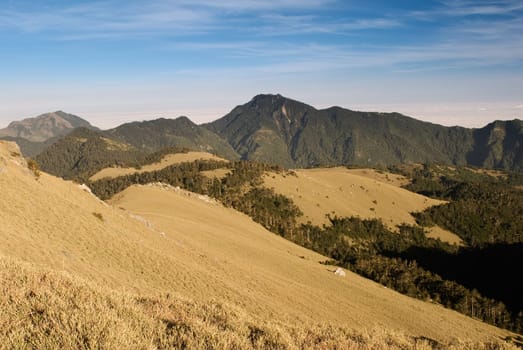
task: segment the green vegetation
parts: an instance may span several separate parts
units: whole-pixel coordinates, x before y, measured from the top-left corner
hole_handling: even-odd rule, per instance
[[[409,296],[436,302],[465,314],[495,325],[519,332],[523,331],[523,313],[517,312],[511,314],[503,303],[481,295],[477,290],[467,288],[451,279],[446,279],[426,268],[428,260],[437,264],[452,256],[459,256],[460,252],[457,247],[426,237],[421,228],[404,225],[400,227],[400,234],[391,232],[378,220],[363,220],[356,218],[335,218],[330,218],[332,225],[321,228],[310,225],[303,225],[296,240],[300,244],[332,258],[336,264],[340,264],[364,276]]]
[[[203,151],[219,155],[227,159],[232,160],[238,159],[238,155],[226,141],[211,131],[194,123],[186,117],[180,117],[175,119],[168,119],[162,118],[150,121],[126,123],[108,131],[104,132],[105,137],[131,145],[135,148],[148,153],[154,152],[169,147],[186,148],[197,151]]]
[[[391,232],[378,220],[363,220],[356,218],[330,218],[331,225],[323,228],[310,225],[297,225],[297,219],[302,213],[292,200],[262,186],[261,176],[266,171],[284,172],[281,168],[245,161],[227,163],[212,161],[196,161],[171,166],[159,171],[129,175],[112,179],[103,179],[90,184],[94,193],[105,199],[133,184],[143,184],[151,182],[164,182],[216,198],[226,205],[245,213],[271,231],[297,243],[321,253],[354,271],[407,295],[440,303],[445,306],[492,324],[521,332],[523,328],[523,308],[518,301],[518,289],[514,287],[513,279],[498,272],[500,278],[495,286],[506,286],[501,293],[493,293],[492,288],[486,288],[495,277],[491,276],[485,281],[470,276],[480,276],[486,269],[474,274],[474,265],[484,252],[477,249],[470,251],[426,237],[422,228],[402,225],[399,234]],[[199,174],[200,171],[216,169],[221,167],[227,167],[232,170],[222,179],[208,179]],[[490,253],[493,259],[486,260],[497,269],[511,271],[511,267],[498,258],[501,252]],[[471,176],[491,180],[490,176],[466,172],[461,174],[455,178]],[[448,181],[437,184],[439,193],[447,193],[446,188],[453,188]],[[464,188],[462,196],[475,196]],[[292,172],[286,172],[284,176],[292,176]],[[448,193],[461,193],[457,189]],[[516,265],[518,255],[515,251]],[[507,293],[506,289],[515,291]]]
[[[444,164],[465,165],[521,171],[523,167],[523,160],[521,146],[523,142],[523,121],[519,120],[494,122],[480,129],[469,129],[461,127],[446,127],[416,120],[397,113],[358,112],[336,107],[318,110],[306,104],[277,95],[258,95],[246,104],[237,107],[224,117],[206,125],[206,127],[226,139],[242,159],[253,160],[275,164],[290,168],[296,167],[301,168],[336,165],[383,166],[405,163],[417,163],[436,162]]]
[[[98,219],[103,222],[104,220],[103,216],[102,214],[97,212],[93,212],[92,214],[94,214],[92,215]]]
[[[212,181],[200,174],[200,172],[210,170],[227,167],[229,163],[218,161],[207,161],[197,160],[192,162],[172,165],[157,171],[138,173],[131,174],[114,178],[106,178],[94,182],[90,182],[89,185],[94,194],[103,199],[109,199],[115,194],[122,191],[133,184],[145,184],[155,182],[161,182],[169,184],[173,186],[179,186],[190,191],[200,193],[207,193],[209,188],[213,186]]]
[[[429,208],[422,213],[415,213],[418,223],[424,226],[429,226],[437,224],[457,234],[471,247],[481,247],[489,244],[502,243],[510,244],[523,242],[523,191],[515,188],[513,184],[520,184],[521,176],[515,173],[508,176],[500,176],[496,177],[464,168],[451,169],[441,166],[430,166],[426,165],[409,173],[413,180],[406,188],[412,191],[449,201],[449,203]]]
[[[91,176],[102,169],[110,166],[131,167],[137,168],[142,166],[160,161],[166,155],[172,153],[185,153],[189,151],[187,148],[167,147],[153,153],[147,153],[137,149],[128,144],[112,140],[105,137],[102,132],[94,131],[83,128],[78,128],[68,135],[47,148],[45,151],[38,155],[36,159],[41,166],[43,170],[51,174],[62,177],[66,179],[73,179],[84,182]]]
[[[39,178],[41,174],[39,164],[34,160],[30,158],[28,159],[27,160],[27,165],[29,170],[33,172],[34,176],[38,179]]]

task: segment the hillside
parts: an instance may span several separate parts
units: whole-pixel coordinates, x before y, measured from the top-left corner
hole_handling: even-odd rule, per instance
[[[237,159],[238,155],[225,140],[207,129],[195,124],[186,117],[180,117],[176,119],[166,119],[162,118],[149,121],[127,123],[105,132],[107,137],[127,143],[142,151],[149,152],[153,152],[168,147],[186,148],[191,150],[212,153],[231,160]]]
[[[83,127],[90,129],[96,129],[87,121],[77,116],[60,111],[43,114],[33,118],[29,118],[18,121],[13,121],[5,128],[0,130],[0,137],[11,137],[24,139],[36,143],[43,142],[49,139],[64,135],[76,128]]]
[[[109,166],[116,165],[128,166],[142,162],[147,158],[147,154],[128,144],[110,139],[106,137],[103,132],[90,130],[85,128],[77,128],[69,134],[52,144],[35,157],[43,171],[68,179],[79,177],[88,177],[99,170]]]
[[[186,162],[192,162],[196,160],[209,160],[224,161],[226,160],[209,153],[190,151],[186,153],[180,153],[168,154],[165,156],[158,162],[142,166],[139,169],[135,168],[128,168],[114,167],[104,168],[89,178],[89,181],[96,181],[103,178],[111,178],[138,173],[148,172],[160,170],[172,165],[174,165]]]
[[[286,323],[290,327],[303,327],[304,322],[325,322],[361,330],[382,329],[399,330],[407,334],[432,339],[447,344],[457,339],[486,340],[509,336],[508,332],[487,325],[436,305],[408,298],[349,272],[345,278],[335,276],[329,267],[318,263],[326,258],[289,242],[267,231],[247,217],[201,196],[164,186],[155,185],[130,187],[112,200],[114,207],[103,203],[76,184],[58,179],[43,173],[38,177],[28,170],[13,144],[0,143],[0,189],[2,193],[0,204],[0,255],[37,265],[44,269],[60,270],[106,288],[145,295],[171,293],[194,300],[196,307],[215,299],[242,311],[274,324]],[[43,318],[34,319],[37,325],[55,314],[54,304],[44,304]],[[93,295],[89,288],[75,287],[78,292]],[[236,320],[235,312],[224,311],[232,320]],[[33,305],[33,310],[42,308],[42,302]],[[44,288],[49,278],[39,284]],[[75,313],[83,313],[81,306]],[[15,283],[12,288],[22,288]],[[42,295],[51,295],[49,290]]]
[[[332,165],[383,166],[401,163],[439,163],[519,170],[523,169],[523,161],[520,148],[523,143],[523,122],[519,120],[505,122],[497,121],[481,129],[469,129],[461,127],[446,127],[421,121],[395,113],[359,112],[337,107],[318,110],[306,104],[286,98],[280,95],[258,95],[246,104],[238,106],[225,116],[204,126],[225,138],[243,159],[262,161],[292,168],[302,168]]]
[[[86,281],[66,273],[47,270],[0,256],[0,291],[0,331],[1,349],[24,348],[63,348],[144,349],[148,348],[163,349],[177,348],[192,349],[342,349],[353,350],[386,348],[396,350],[441,348],[433,340],[409,336],[401,332],[388,331],[377,327],[370,331],[358,331],[342,326],[333,326],[326,324],[302,323],[298,325],[263,319],[227,304],[217,301],[198,303],[171,293],[154,297],[116,291]],[[455,340],[447,349],[474,350],[516,350],[516,346],[496,341],[488,342]]]
[[[22,154],[26,157],[34,158],[35,157],[62,137],[61,136],[57,136],[46,140],[41,142],[33,142],[21,137],[4,136],[0,138],[2,140],[3,140],[17,143],[20,148]]]
[[[292,199],[304,214],[298,221],[305,223],[310,222],[315,225],[320,226],[330,223],[327,216],[350,217],[354,216],[366,219],[381,219],[391,230],[397,230],[397,226],[403,224],[415,225],[415,220],[410,213],[421,211],[429,207],[441,204],[446,202],[429,198],[409,191],[399,187],[397,183],[403,183],[404,179],[394,174],[383,174],[381,179],[372,170],[360,170],[341,168],[294,170],[295,176],[271,173],[264,176],[264,185],[270,188],[274,188],[275,192],[286,196]],[[455,235],[440,228],[433,227],[434,235],[452,243],[459,243],[460,239]]]

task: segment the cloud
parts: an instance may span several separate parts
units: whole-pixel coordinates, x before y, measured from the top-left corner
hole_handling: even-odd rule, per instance
[[[441,12],[447,15],[458,16],[492,15],[504,15],[511,14],[517,11],[523,10],[523,4],[518,0],[493,0],[482,4],[477,1],[463,0],[456,0],[452,1],[443,1],[444,7]]]
[[[193,54],[198,51],[225,63],[224,65],[192,62],[183,67],[177,67],[178,72],[224,72],[237,71],[268,74],[308,73],[381,69],[400,74],[420,74],[433,71],[455,71],[474,68],[520,66],[523,61],[523,19],[520,1],[490,1],[483,6],[476,1],[455,1],[441,2],[439,6],[425,10],[424,16],[439,23],[429,36],[402,41],[389,32],[399,31],[403,34],[416,26],[420,20],[411,12],[397,8],[376,17],[347,14],[341,16],[325,12],[325,8],[340,6],[341,2],[332,0],[291,0],[269,1],[241,0],[158,0],[125,2],[118,0],[89,2],[81,4],[70,2],[58,7],[34,6],[30,8],[0,8],[0,28],[40,34],[48,40],[90,41],[97,40],[129,41],[156,38],[147,45],[154,46],[154,53],[167,54]],[[510,17],[469,18],[474,13],[486,16],[503,14]],[[367,33],[379,34],[380,39],[367,41]]]
[[[191,31],[209,32],[229,21],[231,13],[240,14],[249,14],[255,18],[267,13],[279,13],[280,11],[297,9],[301,11],[324,7],[334,1],[330,0],[282,0],[278,1],[230,0],[219,1],[201,0],[186,1],[182,0],[165,0],[135,1],[131,2],[114,0],[105,2],[97,1],[81,4],[69,4],[57,7],[51,7],[40,4],[29,8],[14,8],[7,7],[0,10],[0,28],[14,29],[27,32],[67,31],[71,34],[82,34],[76,38],[86,38],[102,37],[104,33],[110,37],[115,36],[158,33],[164,34],[169,30],[183,30],[186,35],[195,33]]]
[[[267,0],[263,1],[255,0],[223,0],[219,1],[211,0],[193,0],[191,1],[173,1],[176,3],[181,3],[192,6],[222,9],[235,12],[239,12],[257,10],[272,10],[270,11],[285,9],[308,9],[321,8],[336,2],[332,0]]]

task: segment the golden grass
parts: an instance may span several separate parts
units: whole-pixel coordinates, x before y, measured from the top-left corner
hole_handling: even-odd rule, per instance
[[[381,218],[388,227],[395,230],[397,225],[404,223],[415,224],[415,219],[409,214],[412,212],[421,211],[428,207],[443,203],[443,201],[435,200],[398,187],[402,180],[400,176],[383,174],[385,181],[380,179],[382,174],[366,169],[359,170],[342,168],[328,168],[324,169],[316,169],[296,170],[294,176],[270,173],[264,176],[265,187],[273,188],[276,192],[291,198],[305,214],[299,220],[304,223],[309,221],[317,225],[329,224],[326,214],[334,214],[340,216],[355,216],[363,218]],[[391,181],[385,180],[387,175]]]
[[[247,217],[204,197],[162,185],[133,186],[114,198],[112,206],[100,201],[77,185],[45,174],[36,179],[22,159],[11,155],[13,151],[0,144],[0,255],[24,261],[47,270],[61,271],[62,275],[78,277],[108,288],[101,291],[86,290],[90,299],[80,291],[85,287],[71,287],[70,293],[58,284],[45,293],[63,290],[62,294],[38,299],[42,308],[53,305],[53,317],[45,321],[76,327],[75,336],[96,328],[88,322],[99,322],[108,326],[97,331],[97,337],[118,337],[119,332],[141,332],[149,321],[134,316],[138,311],[117,308],[114,303],[131,303],[129,295],[171,294],[190,298],[191,305],[215,305],[217,299],[230,313],[243,313],[261,320],[261,330],[286,324],[308,334],[301,324],[326,323],[337,327],[354,329],[361,334],[370,329],[386,329],[415,337],[426,337],[448,345],[458,339],[485,342],[505,337],[511,333],[482,323],[436,305],[409,298],[349,272],[345,279],[335,276],[329,267],[317,263],[326,258],[289,242],[267,231]],[[9,286],[0,297],[10,307],[0,307],[2,323],[17,324],[33,314],[23,304],[28,295],[22,286],[45,286],[48,282],[37,273],[36,283],[23,273],[18,277],[11,277],[20,284],[9,293]],[[39,332],[55,332],[36,325],[28,339],[43,339]],[[223,334],[201,321],[194,322],[220,339]],[[289,332],[277,337],[284,344],[294,344]],[[83,322],[72,318],[75,312],[95,319]],[[116,321],[107,321],[105,317],[114,319],[127,318],[120,331]],[[83,310],[82,298],[86,299],[86,305],[102,305]],[[342,342],[343,334],[333,330],[337,342]],[[58,307],[68,292],[72,300]],[[105,316],[105,304],[115,308]],[[1,276],[2,286],[8,286],[8,278]],[[9,341],[16,333],[3,334]],[[12,293],[21,293],[17,300]],[[73,300],[81,300],[76,307]],[[213,312],[207,310],[202,317]],[[61,333],[56,339],[67,336]]]
[[[462,245],[464,244],[463,240],[458,236],[455,234],[436,225],[434,225],[434,226],[426,228],[425,229],[427,232],[426,236],[430,238],[439,239],[444,242],[447,242],[451,244]]]
[[[489,176],[497,178],[507,178],[507,172],[492,169],[466,168],[476,173],[481,174],[489,175]]]
[[[127,151],[132,149],[133,147],[129,144],[123,142],[119,142],[111,139],[102,137],[102,140],[105,142],[107,150],[114,151]]]
[[[169,293],[152,296],[141,296],[126,292],[117,292],[66,274],[49,271],[0,256],[0,349],[172,349],[402,349],[428,349],[439,348],[440,344],[421,337],[416,338],[399,332],[378,328],[368,331],[356,331],[345,326],[314,323],[291,324],[259,318],[233,306],[215,301],[200,303]],[[480,342],[456,340],[446,346],[450,349],[517,349],[513,345],[499,341]]]
[[[402,175],[387,172],[369,168],[358,168],[356,169],[348,169],[348,173],[361,176],[399,187],[406,185],[410,183],[409,179]]]
[[[216,178],[220,179],[224,178],[231,172],[230,169],[222,168],[218,169],[205,171],[199,172],[204,176],[205,176],[209,178]]]
[[[140,173],[160,170],[169,166],[185,162],[191,162],[197,160],[208,160],[225,161],[227,160],[205,152],[188,152],[184,153],[168,154],[159,162],[143,166],[141,169],[129,168],[117,168],[113,167],[102,169],[90,178],[91,181],[96,181],[105,178],[114,178],[120,176],[128,175],[136,173]]]

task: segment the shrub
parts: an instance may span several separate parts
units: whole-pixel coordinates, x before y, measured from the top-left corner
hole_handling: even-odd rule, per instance
[[[27,161],[27,166],[29,170],[31,170],[36,178],[39,178],[41,173],[40,170],[39,164],[33,159],[29,158]]]

